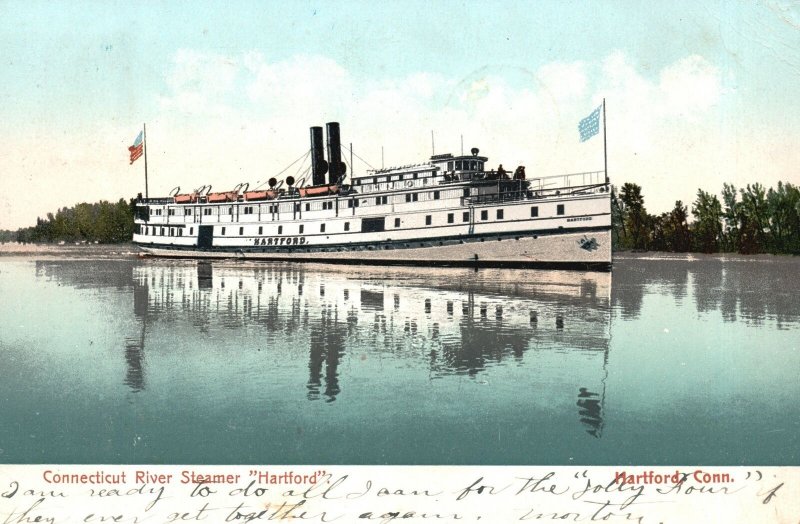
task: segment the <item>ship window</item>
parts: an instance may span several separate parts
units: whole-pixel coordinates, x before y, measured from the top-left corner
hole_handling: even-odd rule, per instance
[[[416,202],[417,200],[418,202],[418,197],[419,197],[418,193],[414,193],[412,196],[412,201]]]
[[[324,223],[320,225],[320,232],[323,233],[326,231],[326,223],[325,225]]]
[[[413,179],[416,179],[414,180],[418,179],[418,173],[414,173],[413,175]]]
[[[463,212],[462,219],[463,222],[467,222],[469,221],[470,213],[468,212]]]
[[[447,166],[447,170],[451,171],[453,170],[454,162],[452,161],[448,161]]]
[[[225,235],[226,233],[226,227],[222,227],[221,230],[221,235]]]
[[[170,228],[169,232],[170,236],[175,236],[175,233],[174,228]]]
[[[469,197],[470,195],[470,189],[468,188],[464,188],[463,191],[463,196],[465,197]]]
[[[211,208],[204,208],[203,211],[203,215],[207,215],[205,216],[211,215]]]
[[[433,199],[436,200],[440,199],[440,191],[434,191],[433,194]]]
[[[426,226],[427,225],[431,225],[432,223],[432,217],[431,215],[427,215],[425,219]]]
[[[163,228],[160,228],[160,236],[164,236],[165,234],[165,228],[161,227]]]
[[[344,225],[344,231],[349,231],[350,229],[350,224],[349,222],[345,222]]]
[[[300,225],[299,228],[299,234],[303,234],[304,232],[304,225]]]
[[[259,226],[258,230],[258,234],[261,235],[263,232],[263,226]]]
[[[455,170],[462,170],[462,162],[460,161],[456,161],[455,166]]]
[[[306,203],[305,206],[305,211],[310,211],[310,203]]]
[[[175,212],[175,209],[171,208],[169,209],[168,210],[168,216],[174,216]]]
[[[189,233],[191,235],[193,235],[193,228],[194,227],[190,228]]]
[[[395,218],[395,220],[394,224],[396,228],[399,228],[400,226],[400,218]]]
[[[538,217],[539,215],[538,210],[538,206],[532,206],[531,209],[531,217]]]
[[[405,196],[406,202],[411,202],[411,194],[406,194]]]
[[[187,216],[192,214],[192,212],[191,208],[187,208],[184,210],[184,214],[187,215]]]
[[[182,236],[183,228],[178,228],[178,236]]]
[[[504,210],[502,209],[498,209],[496,212],[496,216],[497,220],[502,220],[504,217]]]
[[[283,226],[281,225],[282,226],[278,226],[278,234],[281,235],[282,235],[283,231]]]
[[[483,171],[484,167],[484,163],[481,161],[479,161],[478,164],[478,169],[479,171]]]
[[[376,197],[376,201],[375,203],[376,205],[380,205],[382,202],[382,197]]]
[[[482,210],[481,213],[481,220],[488,220],[488,210]]]
[[[564,215],[565,211],[564,208],[564,204],[558,204],[557,207],[557,215]]]
[[[295,212],[299,212],[300,210],[300,204],[298,203],[299,204],[295,204],[294,209]]]
[[[239,230],[239,235],[242,236],[244,234],[243,227],[240,227]]]
[[[471,160],[471,170],[473,170],[473,171],[477,169],[477,162],[473,160],[472,162]]]
[[[453,213],[449,213],[447,216],[447,223],[451,224],[454,223],[454,215]]]

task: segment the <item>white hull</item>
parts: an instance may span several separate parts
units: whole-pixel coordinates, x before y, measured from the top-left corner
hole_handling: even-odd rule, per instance
[[[611,236],[608,230],[528,236],[486,239],[448,245],[398,249],[326,251],[285,253],[255,252],[240,250],[202,250],[190,248],[178,248],[141,246],[142,250],[151,255],[164,257],[229,258],[286,261],[309,261],[335,263],[437,265],[511,266],[518,267],[592,267],[600,269],[610,269],[611,251]]]

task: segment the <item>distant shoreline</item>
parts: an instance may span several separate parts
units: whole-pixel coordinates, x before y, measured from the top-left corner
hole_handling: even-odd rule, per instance
[[[66,243],[62,244],[6,242],[0,244],[0,256],[27,256],[31,255],[58,256],[68,255],[73,256],[105,258],[112,257],[137,257],[141,252],[138,247],[131,243],[115,244]]]
[[[132,243],[112,244],[66,243],[62,244],[6,242],[0,244],[0,257],[7,256],[60,256],[102,258],[116,257],[133,258],[144,254],[141,250]],[[755,254],[747,255],[735,253],[704,253],[684,252],[680,253],[657,251],[637,251],[624,250],[613,252],[613,259],[621,261],[635,259],[642,260],[650,258],[661,260],[701,261],[706,260],[729,261],[759,261],[784,260],[795,256],[788,254]]]

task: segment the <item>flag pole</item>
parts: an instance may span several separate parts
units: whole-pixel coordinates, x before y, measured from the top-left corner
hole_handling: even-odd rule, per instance
[[[143,142],[144,158],[145,180],[145,199],[149,198],[148,187],[147,159],[146,131],[146,124],[143,124]]]
[[[604,140],[604,160],[605,180],[607,184],[609,180],[607,166],[607,151],[606,128],[606,124],[605,97],[603,100],[603,118]],[[145,158],[145,164],[146,162],[146,156]]]

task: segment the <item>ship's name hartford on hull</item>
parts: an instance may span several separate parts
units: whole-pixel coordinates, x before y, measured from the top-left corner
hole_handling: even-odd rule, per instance
[[[254,241],[254,245],[262,246],[301,245],[307,244],[306,237],[300,236],[296,236],[292,237],[277,237],[255,238]]]

